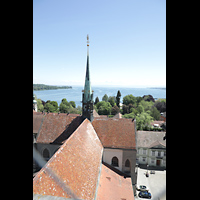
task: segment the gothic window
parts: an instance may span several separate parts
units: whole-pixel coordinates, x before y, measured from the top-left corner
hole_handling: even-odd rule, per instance
[[[127,159],[125,163],[125,167],[130,167],[130,161]]]
[[[49,158],[50,156],[49,157],[49,153],[48,149],[45,148],[43,151],[43,157],[45,158]]]
[[[118,167],[119,166],[118,162],[118,158],[117,157],[113,157],[112,160],[112,166]]]

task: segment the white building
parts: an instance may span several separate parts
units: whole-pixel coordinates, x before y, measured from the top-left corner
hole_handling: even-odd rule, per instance
[[[166,140],[163,140],[164,135],[165,137],[166,132],[148,131],[137,131],[137,142],[138,146],[137,155],[137,163],[139,164],[143,164],[147,165],[152,166],[166,167]]]

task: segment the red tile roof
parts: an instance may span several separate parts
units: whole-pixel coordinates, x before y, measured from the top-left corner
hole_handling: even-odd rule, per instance
[[[101,174],[99,183],[97,196],[97,200],[123,200],[121,199],[128,200],[134,200],[134,197],[132,185],[131,178],[126,178],[126,179],[122,176],[121,176],[114,172],[104,165],[102,164]]]
[[[100,139],[104,147],[118,148],[129,149],[136,149],[135,140],[135,130],[134,121],[131,119],[126,119],[122,118],[118,119],[108,118],[102,118],[98,117],[93,120],[92,124]],[[36,143],[46,143],[63,144],[70,135],[79,127],[83,120],[83,117],[79,115],[69,114],[59,113],[61,114],[55,113],[50,113],[43,116],[43,120],[37,139]],[[37,119],[35,118],[32,120],[34,121]],[[37,122],[33,122],[33,124],[35,123]]]
[[[93,117],[100,117],[98,113],[97,113],[95,109],[93,111]]]
[[[60,148],[52,157],[48,162],[38,173],[33,180],[33,193],[36,194],[48,195],[61,197],[72,198],[77,198],[87,200],[94,199],[96,193],[96,189],[98,182],[98,177],[100,172],[101,160],[103,151],[103,147],[92,125],[88,119],[85,119],[82,123],[76,130]]]
[[[33,133],[38,133],[42,120],[44,115],[42,113],[34,112],[33,113]]]
[[[76,114],[69,114],[59,113],[61,114],[55,113],[50,113],[45,115],[38,137],[36,142],[39,143],[51,143],[58,139],[57,143],[60,142],[60,143],[63,142],[64,138],[66,138],[67,132],[66,134],[66,130],[70,127],[70,128],[69,132],[71,133],[76,130],[76,129],[80,124],[82,122],[80,118],[81,118],[81,116]],[[61,142],[61,138],[60,138],[58,137],[64,134],[64,137],[62,137],[63,140]],[[73,120],[75,120],[72,127],[72,125],[70,126],[70,124],[73,122]],[[75,121],[76,117],[80,119]],[[65,133],[62,132],[64,132],[65,130]]]
[[[102,143],[104,147],[118,148],[127,149],[136,149],[135,134],[135,124],[133,120],[131,119],[123,119],[125,118],[118,119],[114,119],[110,118],[106,119],[102,118],[94,118],[92,124],[96,132],[97,132],[98,136]]]
[[[121,113],[117,113],[117,114],[113,116],[113,119],[118,118],[122,118],[122,114]]]

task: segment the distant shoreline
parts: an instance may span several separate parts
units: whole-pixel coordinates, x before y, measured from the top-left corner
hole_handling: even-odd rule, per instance
[[[148,87],[146,88],[155,89],[161,89],[166,90],[166,88],[158,87]]]
[[[36,91],[45,90],[49,90],[64,89],[72,89],[72,86],[56,86],[41,84],[33,84],[33,90]]]

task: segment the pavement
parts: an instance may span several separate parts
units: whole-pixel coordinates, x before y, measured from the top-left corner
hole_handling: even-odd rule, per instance
[[[138,189],[140,185],[145,185],[151,194],[152,196],[152,200],[166,200],[166,170],[154,170],[155,172],[155,174],[150,174],[150,170],[148,170],[149,174],[149,177],[146,177],[145,172],[146,174],[147,169],[143,169],[138,167],[138,172],[137,185]],[[143,199],[144,200],[144,198],[140,198],[138,197],[139,191],[137,191],[137,195],[135,198],[135,200],[139,199]]]

